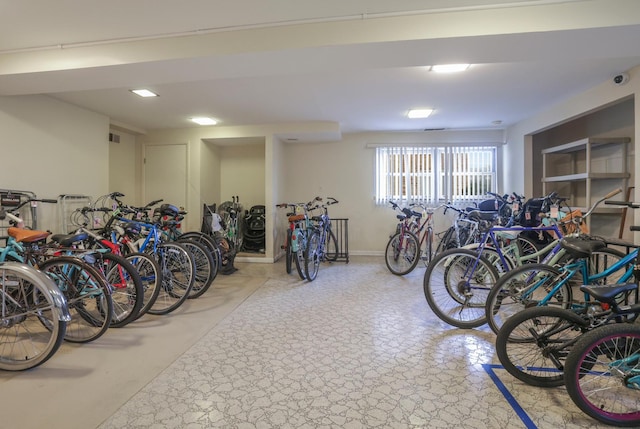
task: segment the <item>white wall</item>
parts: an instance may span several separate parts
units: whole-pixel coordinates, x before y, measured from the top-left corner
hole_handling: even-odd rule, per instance
[[[135,135],[116,130],[111,131],[120,137],[120,143],[108,142],[109,154],[109,179],[108,192],[119,192],[125,195],[125,201],[133,205],[141,205],[146,204],[141,201],[140,188],[139,184],[141,176],[141,172],[139,167],[141,163],[140,146],[136,141]]]
[[[245,211],[254,205],[265,205],[265,144],[255,144],[253,145],[226,146],[219,148],[220,158],[219,176],[222,201],[231,201],[233,196],[240,196],[240,201]]]
[[[330,207],[330,215],[334,218],[348,218],[349,242],[349,254],[383,254],[390,234],[395,230],[396,220],[394,211],[388,206],[376,206],[374,200],[375,191],[374,182],[375,149],[366,146],[370,144],[404,144],[491,143],[499,142],[502,137],[501,131],[477,131],[475,132],[439,132],[365,133],[344,135],[342,141],[318,143],[288,143],[284,152],[284,195],[288,202],[308,202],[316,196],[335,198],[341,202]],[[451,223],[451,216],[437,215],[436,231],[445,230]]]
[[[109,168],[109,119],[105,116],[97,114],[45,96],[21,96],[19,97],[0,97],[0,128],[3,132],[2,147],[3,166],[0,170],[0,187],[4,189],[15,189],[35,192],[39,198],[56,198],[61,194],[74,194],[87,195],[95,198],[108,192]],[[62,225],[58,215],[59,207],[42,204],[39,210],[39,228],[59,231]]]

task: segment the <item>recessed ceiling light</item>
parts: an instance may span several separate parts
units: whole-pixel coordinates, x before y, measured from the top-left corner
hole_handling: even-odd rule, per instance
[[[430,116],[433,111],[433,109],[411,109],[413,110],[409,110],[408,115],[407,113],[408,118],[414,119],[419,118],[426,118]]]
[[[444,64],[442,65],[435,65],[431,66],[430,71],[438,72],[443,73],[450,73],[463,71],[467,70],[470,66],[470,64]]]
[[[218,123],[215,119],[207,117],[194,117],[190,120],[200,125],[215,125]]]
[[[134,89],[129,91],[141,97],[156,97],[159,95],[147,89]]]

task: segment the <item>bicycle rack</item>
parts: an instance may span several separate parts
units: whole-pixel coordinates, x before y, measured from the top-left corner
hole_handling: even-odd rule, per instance
[[[331,228],[335,235],[337,240],[338,250],[338,261],[344,261],[347,263],[349,262],[348,241],[348,218],[331,218]]]
[[[30,191],[25,191],[4,189],[0,189],[0,206],[10,212],[13,207],[16,207],[28,200],[36,198],[36,194]],[[37,213],[35,205],[26,205],[20,208],[18,216],[24,220],[25,227],[32,229],[37,229]],[[11,225],[7,219],[0,221],[0,239],[6,240],[8,236],[7,230]]]
[[[62,194],[58,196],[58,203],[60,227],[61,233],[68,234],[78,229],[78,225],[75,225],[72,221],[72,214],[78,209],[92,205],[92,201],[91,197],[83,195]]]

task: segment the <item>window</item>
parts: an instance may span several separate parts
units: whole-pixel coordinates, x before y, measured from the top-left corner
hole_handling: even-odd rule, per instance
[[[496,192],[497,184],[496,158],[497,154],[496,147],[484,146],[486,147],[376,147],[376,204],[385,204],[390,200],[398,202],[425,202],[429,203],[448,202],[468,202],[484,199],[488,191]]]

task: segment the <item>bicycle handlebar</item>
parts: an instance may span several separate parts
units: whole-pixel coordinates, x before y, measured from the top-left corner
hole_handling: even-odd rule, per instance
[[[586,217],[590,215],[600,203],[622,192],[622,188],[618,188],[613,191],[610,192],[600,199],[596,201],[583,217]]]

